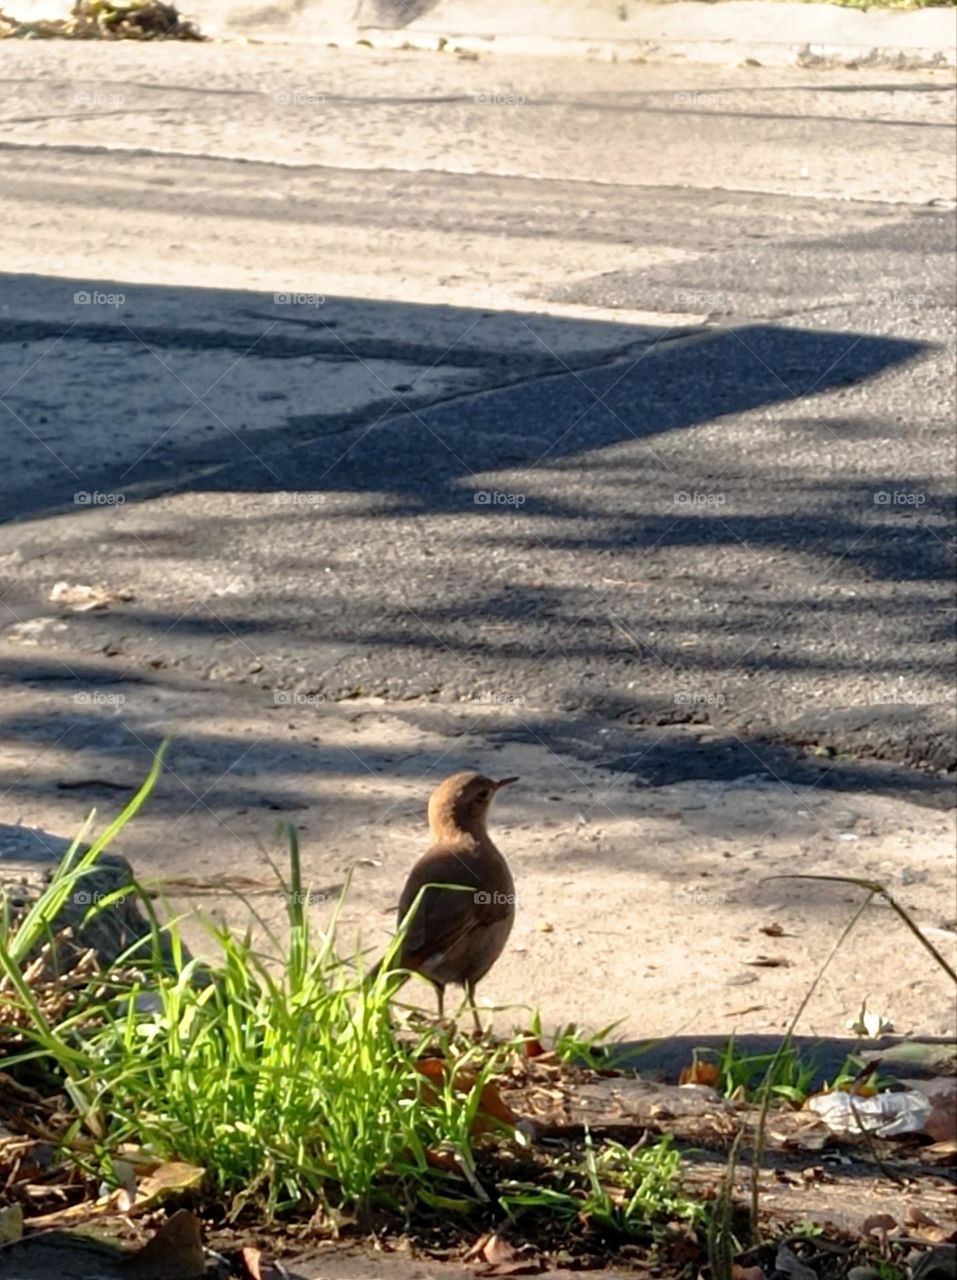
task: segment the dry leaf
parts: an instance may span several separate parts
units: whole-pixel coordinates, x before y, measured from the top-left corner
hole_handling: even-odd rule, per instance
[[[484,1233],[468,1248],[463,1256],[463,1261],[471,1261],[483,1258],[485,1245],[490,1238],[492,1233]]]
[[[17,1202],[0,1208],[0,1244],[11,1243],[20,1239],[23,1233],[23,1209]]]
[[[205,1169],[182,1162],[166,1162],[148,1175],[139,1183],[133,1212],[139,1212],[153,1205],[165,1195],[183,1190],[196,1185],[205,1177]]]
[[[881,1014],[867,1009],[866,1001],[862,1001],[857,1017],[846,1023],[847,1028],[860,1037],[871,1038],[879,1038],[884,1032],[893,1031],[893,1023]]]
[[[954,1107],[953,1100],[949,1105],[935,1103],[925,1123],[925,1131],[936,1143],[953,1142],[957,1137],[957,1112]]]
[[[479,1102],[479,1113],[473,1122],[472,1129],[473,1134],[485,1132],[490,1126],[482,1120],[482,1114],[514,1127],[519,1118],[503,1100],[495,1082],[489,1082],[481,1087]],[[445,1083],[447,1065],[441,1058],[429,1058],[416,1061],[416,1070],[430,1081]],[[454,1076],[453,1087],[456,1092],[467,1093],[474,1087],[475,1073],[468,1070],[461,1070]],[[438,1099],[438,1093],[430,1086],[423,1087],[422,1094],[426,1102],[434,1104]]]
[[[917,1206],[910,1206],[903,1223],[909,1235],[915,1236],[932,1244],[944,1243],[953,1237],[953,1230],[944,1227],[929,1215]]]
[[[49,594],[50,600],[75,612],[83,612],[104,608],[116,601],[128,601],[134,599],[133,593],[128,587],[113,591],[100,585],[78,584],[71,584],[65,581],[55,583]]]
[[[244,1246],[240,1252],[240,1258],[247,1280],[262,1280],[262,1275],[260,1265],[261,1252],[252,1246]]]
[[[785,936],[785,930],[780,924],[773,922],[763,926],[760,926],[759,931],[764,934],[771,937],[778,937]]]
[[[494,1231],[487,1239],[482,1250],[482,1256],[484,1261],[494,1266],[510,1263],[515,1260],[515,1249],[503,1237]]]
[[[152,1239],[126,1264],[125,1271],[138,1280],[198,1280],[206,1275],[206,1263],[202,1244],[199,1220],[189,1210],[179,1209],[167,1220]]]
[[[891,1215],[884,1213],[876,1213],[867,1217],[861,1225],[861,1233],[866,1236],[877,1232],[881,1234],[897,1229],[898,1224],[896,1219]]]
[[[127,1194],[124,1188],[118,1188],[92,1204],[88,1201],[82,1201],[42,1215],[28,1218],[25,1225],[32,1229],[41,1228],[65,1228],[76,1224],[127,1212],[126,1207],[121,1207],[127,1199]]]
[[[716,1087],[720,1082],[720,1071],[717,1066],[711,1063],[700,1061],[694,1061],[691,1065],[683,1068],[679,1076],[679,1085],[694,1084]]]
[[[957,1139],[948,1139],[943,1141],[938,1141],[921,1149],[921,1160],[935,1164],[953,1162],[957,1156]]]
[[[542,1264],[538,1255],[521,1257],[513,1246],[496,1231],[484,1236],[471,1248],[466,1257],[480,1264],[476,1274],[485,1277],[501,1277],[536,1273],[542,1270]]]
[[[535,1058],[543,1056],[546,1052],[539,1039],[529,1034],[523,1042],[523,1056],[526,1058]]]
[[[808,1112],[781,1112],[776,1115],[772,1112],[769,1117],[768,1134],[773,1143],[782,1147],[806,1151],[819,1151],[832,1142],[833,1136],[830,1129],[818,1116]]]
[[[451,1150],[431,1149],[426,1149],[424,1153],[427,1165],[447,1173],[458,1174],[460,1166],[455,1154]]]
[[[488,1082],[481,1089],[479,1106],[481,1111],[506,1124],[513,1126],[517,1123],[518,1117],[505,1102],[502,1098],[497,1085],[493,1082]]]
[[[760,967],[791,967],[791,961],[783,957],[775,957],[759,954],[742,962],[746,965]]]

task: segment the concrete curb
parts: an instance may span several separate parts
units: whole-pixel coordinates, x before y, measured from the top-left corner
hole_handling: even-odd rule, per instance
[[[421,48],[448,52],[565,55],[623,61],[640,60],[739,63],[749,58],[767,65],[860,65],[908,68],[957,66],[957,24],[953,8],[911,10],[874,9],[866,11],[816,3],[782,3],[771,0],[729,0],[720,4],[683,0],[672,3],[633,3],[629,0],[536,0],[519,7],[506,0],[353,0],[278,0],[237,6],[230,0],[196,0],[195,15],[208,35],[348,44],[365,41],[374,48]]]
[[[245,0],[180,0],[180,10],[212,38],[350,46],[361,42],[378,49],[408,48],[469,54],[492,53],[580,57],[613,61],[666,61],[737,64],[749,59],[770,66],[880,66],[908,69],[957,67],[957,15],[952,7],[915,10],[853,9],[822,3],[789,3],[778,0],[674,0],[532,0],[518,7],[510,0]],[[19,0],[14,17],[24,22],[67,17],[73,0]]]

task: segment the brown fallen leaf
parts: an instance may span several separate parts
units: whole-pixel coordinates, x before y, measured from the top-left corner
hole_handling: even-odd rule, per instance
[[[527,1033],[523,1043],[523,1056],[526,1058],[535,1058],[543,1056],[546,1052],[539,1039],[530,1033]]]
[[[904,1220],[904,1225],[909,1235],[917,1237],[931,1244],[937,1244],[951,1241],[955,1234],[952,1228],[949,1229],[943,1226],[918,1206],[914,1205],[909,1207]]]
[[[808,1112],[781,1112],[776,1115],[772,1112],[768,1124],[768,1136],[773,1145],[787,1149],[810,1151],[820,1151],[833,1142],[834,1136],[828,1126],[815,1115]]]
[[[714,1064],[697,1060],[689,1066],[684,1067],[681,1071],[679,1077],[678,1085],[698,1084],[716,1087],[720,1082],[721,1077],[719,1068]]]
[[[244,1246],[240,1252],[240,1260],[247,1280],[262,1280],[262,1275],[260,1265],[261,1252],[252,1246]]]
[[[489,1235],[482,1249],[482,1257],[484,1261],[494,1266],[510,1263],[515,1260],[515,1250],[512,1245],[495,1231]]]
[[[746,965],[760,967],[791,967],[792,962],[786,958],[782,957],[775,957],[759,954],[742,962]]]
[[[897,1221],[892,1215],[884,1213],[877,1213],[867,1216],[861,1226],[861,1234],[865,1236],[877,1233],[883,1235],[890,1231],[897,1229],[898,1225]]]
[[[459,1161],[451,1150],[431,1149],[425,1149],[424,1155],[428,1165],[441,1171],[454,1174],[459,1172]]]
[[[496,1084],[491,1081],[482,1086],[479,1098],[479,1112],[472,1123],[472,1133],[476,1134],[487,1131],[491,1127],[483,1115],[514,1127],[519,1118],[504,1101]],[[423,1087],[423,1097],[426,1102],[434,1104],[438,1101],[438,1090],[432,1087],[431,1081],[443,1087],[448,1065],[440,1058],[427,1058],[416,1061],[416,1070],[427,1078],[429,1085]],[[475,1085],[475,1072],[461,1069],[454,1077],[453,1088],[456,1092],[468,1093]]]
[[[538,1255],[519,1251],[497,1232],[492,1232],[480,1237],[466,1254],[466,1259],[471,1260],[476,1267],[476,1275],[483,1277],[501,1277],[531,1274],[536,1274],[543,1269],[543,1263]]]
[[[935,1102],[925,1124],[925,1132],[937,1143],[957,1140],[957,1114],[952,1101],[949,1105]]]
[[[778,922],[772,922],[759,928],[759,932],[771,937],[778,937],[785,936],[785,930]]]
[[[153,1238],[126,1263],[125,1271],[137,1280],[198,1280],[206,1275],[206,1262],[202,1244],[199,1220],[189,1210],[179,1209],[162,1225]]]
[[[497,1085],[493,1082],[488,1082],[481,1088],[479,1106],[481,1111],[505,1124],[513,1126],[517,1123],[518,1117],[511,1109],[501,1096]]]
[[[484,1251],[486,1244],[490,1238],[492,1233],[487,1232],[480,1235],[465,1252],[463,1256],[464,1261],[484,1260]]]
[[[748,1014],[765,1010],[767,1006],[756,1005],[752,1005],[739,1009],[725,1010],[723,1016],[728,1017],[742,1017]]]
[[[921,1149],[921,1158],[926,1162],[937,1164],[943,1164],[953,1162],[957,1156],[957,1139],[949,1139],[942,1141],[938,1141]]]

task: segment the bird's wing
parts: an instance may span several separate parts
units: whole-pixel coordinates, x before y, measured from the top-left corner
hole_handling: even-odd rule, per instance
[[[462,858],[452,851],[431,849],[413,868],[404,887],[399,906],[399,923],[407,915],[420,891],[427,885],[463,885],[463,889],[428,888],[424,892],[418,909],[409,924],[402,950],[402,963],[413,967],[419,959],[448,949],[473,928],[486,922],[485,904],[475,902],[475,892],[481,888],[481,880],[470,859]]]

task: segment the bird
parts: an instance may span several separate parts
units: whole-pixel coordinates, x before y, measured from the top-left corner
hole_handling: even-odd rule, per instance
[[[502,953],[514,923],[516,890],[508,864],[487,833],[486,820],[491,801],[500,789],[519,780],[516,776],[494,780],[480,772],[462,771],[445,778],[432,792],[427,806],[431,844],[409,872],[398,905],[400,940],[394,967],[418,973],[436,989],[439,1021],[443,1020],[445,987],[451,983],[462,987],[471,1010],[478,1035],[483,1032],[474,997],[476,987]]]

